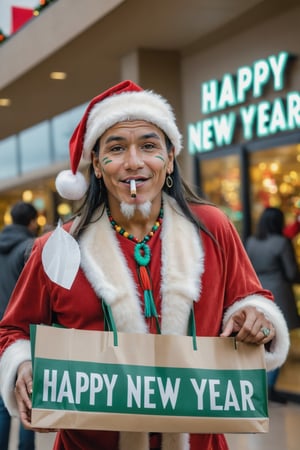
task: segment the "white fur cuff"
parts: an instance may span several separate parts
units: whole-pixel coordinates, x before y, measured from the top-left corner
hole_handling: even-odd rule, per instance
[[[3,354],[0,363],[0,381],[1,395],[3,399],[5,405],[9,412],[13,416],[18,416],[18,410],[15,397],[14,390],[17,372],[19,365],[23,362],[27,360],[31,360],[31,349],[29,340],[18,340],[7,348]]]
[[[273,301],[269,300],[262,296],[258,295],[251,295],[235,303],[229,307],[224,316],[223,321],[223,327],[232,314],[233,314],[247,306],[253,306],[258,310],[264,313],[267,319],[271,321],[277,334],[271,343],[270,350],[265,352],[266,368],[269,371],[281,366],[285,361],[288,353],[290,344],[289,333],[285,319],[280,309]]]

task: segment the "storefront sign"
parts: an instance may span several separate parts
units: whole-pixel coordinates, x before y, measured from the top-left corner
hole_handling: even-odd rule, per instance
[[[225,73],[221,81],[211,80],[202,84],[201,89],[201,113],[210,116],[188,126],[188,149],[191,154],[197,153],[232,144],[238,126],[240,127],[243,139],[250,140],[256,137],[264,137],[279,132],[300,128],[300,91],[288,92],[284,98],[280,96],[271,101],[264,100],[256,103],[249,103],[250,98],[257,99],[262,98],[266,89],[276,92],[284,89],[288,62],[291,56],[288,52],[279,52],[281,53],[254,62],[252,66],[244,66],[238,69],[235,75]],[[234,108],[222,114],[216,114],[229,108]],[[248,101],[246,106],[238,106]]]

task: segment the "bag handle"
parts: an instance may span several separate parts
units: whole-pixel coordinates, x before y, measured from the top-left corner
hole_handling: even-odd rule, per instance
[[[103,299],[102,301],[102,307],[104,315],[104,319],[105,331],[112,331],[114,336],[114,346],[118,346],[118,341],[117,328],[113,316],[111,308]],[[197,351],[196,328],[195,316],[194,309],[194,302],[193,302],[190,314],[188,325],[188,336],[192,336],[193,348],[196,352]],[[160,335],[160,328],[159,330],[158,329]]]
[[[194,301],[193,301],[189,319],[188,326],[188,336],[192,336],[193,348],[194,351],[197,351],[196,329],[196,325],[194,307]]]
[[[102,301],[102,307],[104,315],[104,323],[105,331],[112,331],[113,333],[114,342],[114,346],[118,346],[118,338],[117,329],[112,313],[111,307],[103,300]]]

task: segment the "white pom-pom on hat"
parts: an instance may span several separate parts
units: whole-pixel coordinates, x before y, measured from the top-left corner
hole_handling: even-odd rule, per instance
[[[58,175],[55,182],[56,188],[60,196],[66,199],[71,200],[80,200],[85,194],[88,188],[87,182],[85,178],[82,173],[78,171],[74,174],[71,170],[62,170]]]

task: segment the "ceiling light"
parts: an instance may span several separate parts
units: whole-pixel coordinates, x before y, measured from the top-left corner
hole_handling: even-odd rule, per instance
[[[50,74],[50,78],[56,80],[62,80],[66,79],[67,75],[65,72],[51,72]]]
[[[10,106],[11,104],[11,100],[8,98],[0,98],[0,106],[6,107],[4,106]]]

